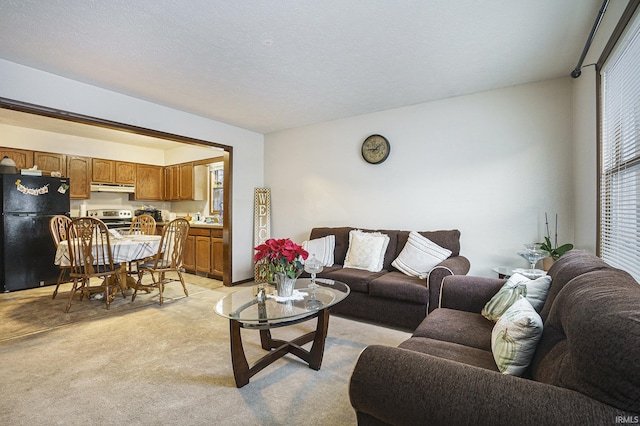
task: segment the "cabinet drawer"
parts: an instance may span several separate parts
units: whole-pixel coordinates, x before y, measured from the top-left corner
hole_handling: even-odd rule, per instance
[[[204,236],[209,237],[210,235],[210,230],[205,228],[190,228],[189,233],[189,235],[196,236]]]

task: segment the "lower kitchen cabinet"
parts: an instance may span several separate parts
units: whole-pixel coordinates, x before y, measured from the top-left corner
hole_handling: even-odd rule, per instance
[[[183,267],[186,272],[209,276],[218,279],[222,279],[223,275],[223,246],[222,229],[218,228],[209,228],[191,227],[187,239],[183,255]],[[157,234],[162,234],[162,225],[158,225]]]

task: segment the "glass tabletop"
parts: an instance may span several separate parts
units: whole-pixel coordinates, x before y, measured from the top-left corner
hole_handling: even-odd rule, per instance
[[[308,287],[311,282],[311,278],[298,278],[296,282],[294,296],[299,292],[301,297],[297,300],[283,300],[268,293],[263,302],[259,302],[255,290],[257,285],[236,291],[225,296],[218,301],[215,306],[215,312],[220,316],[242,322],[265,322],[274,323],[288,321],[309,316],[322,309],[328,308],[343,300],[350,293],[350,289],[345,283],[333,280],[316,278],[316,283],[318,287],[315,291],[315,299],[322,303],[311,306],[308,302],[312,297],[312,289]]]

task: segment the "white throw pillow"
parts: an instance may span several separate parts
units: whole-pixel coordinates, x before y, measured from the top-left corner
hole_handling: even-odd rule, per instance
[[[366,233],[360,230],[351,230],[349,234],[349,247],[346,255],[344,267],[367,270],[373,272],[378,272],[382,270],[384,263],[384,258],[386,250],[390,240],[388,235],[378,232],[370,233]]]
[[[430,270],[438,264],[449,257],[453,252],[440,246],[415,231],[411,231],[408,238],[407,242],[399,255],[392,263],[395,268],[407,275],[418,277],[422,279],[426,278]]]
[[[492,331],[491,346],[495,362],[501,373],[522,376],[528,367],[535,352],[537,344],[542,334],[543,328],[543,323],[541,318],[525,297],[521,297],[506,311],[495,325]]]
[[[304,241],[302,246],[309,254],[309,259],[315,254],[316,259],[322,262],[323,266],[332,266],[334,263],[335,235],[327,235],[325,237]]]
[[[537,312],[540,312],[545,302],[551,282],[551,277],[547,275],[532,280],[518,273],[514,273],[502,287],[483,308],[482,315],[488,319],[496,322],[504,312],[517,300],[520,295],[524,296],[531,304]]]

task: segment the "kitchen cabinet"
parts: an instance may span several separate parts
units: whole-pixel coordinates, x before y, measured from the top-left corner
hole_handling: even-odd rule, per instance
[[[73,156],[66,156],[67,168],[66,175],[70,180],[70,199],[89,199],[91,194],[90,189],[91,179],[92,175],[91,170],[91,159],[87,157]]]
[[[195,272],[196,266],[195,236],[189,235],[186,240],[186,244],[183,251],[183,268],[188,272]]]
[[[185,163],[179,165],[179,191],[178,198],[181,200],[193,200],[193,163]]]
[[[211,230],[211,275],[221,280],[223,276],[223,267],[224,261],[223,252],[223,248],[222,229]]]
[[[115,165],[114,161],[110,160],[92,158],[92,182],[105,183],[115,183]]]
[[[53,172],[59,172],[65,177],[67,173],[66,156],[62,154],[51,153],[47,152],[33,152],[33,162],[35,166],[37,166],[38,170],[41,170],[43,174],[49,176]]]
[[[136,164],[128,162],[116,161],[115,164],[115,183],[120,184],[136,184]]]
[[[21,169],[30,168],[33,166],[33,152],[28,150],[15,149],[9,148],[0,148],[0,159],[6,156],[12,159],[16,164],[19,174]]]
[[[164,170],[165,184],[165,201],[179,201],[179,184],[180,178],[179,167],[178,165],[166,166]]]
[[[200,273],[209,274],[211,270],[211,239],[208,230],[195,229],[195,231],[206,231],[206,236],[202,235],[195,237],[195,270]]]
[[[183,267],[186,272],[222,279],[223,275],[223,249],[222,228],[217,228],[191,227],[185,244],[183,255]],[[162,234],[162,226],[158,224],[157,229],[158,236]]]
[[[162,166],[158,166],[142,164],[136,164],[136,180],[135,194],[132,194],[134,200],[153,201],[164,201],[164,171]]]
[[[131,184],[135,184],[136,180],[136,164],[134,163],[112,160],[100,159],[92,158],[92,181],[100,183]]]

